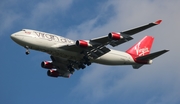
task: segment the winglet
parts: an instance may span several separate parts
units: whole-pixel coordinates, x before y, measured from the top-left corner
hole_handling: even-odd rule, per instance
[[[162,22],[162,20],[158,20],[154,23],[158,25]]]

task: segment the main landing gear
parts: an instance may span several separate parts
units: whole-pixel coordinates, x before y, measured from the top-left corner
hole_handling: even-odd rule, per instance
[[[78,67],[83,69],[86,68],[86,67],[82,62]]]
[[[25,54],[28,55],[30,53],[29,48],[28,46],[25,46],[26,50]]]
[[[78,66],[78,67],[82,69],[86,68],[86,64],[87,66],[91,65],[90,59],[86,56],[84,56],[82,61],[81,62]]]
[[[71,68],[70,67],[69,71],[72,75],[75,71],[75,69]]]
[[[90,59],[86,56],[83,57],[84,64],[88,66],[91,65]]]
[[[76,71],[75,70],[72,66],[73,65],[69,65],[68,68],[70,73],[72,74]]]

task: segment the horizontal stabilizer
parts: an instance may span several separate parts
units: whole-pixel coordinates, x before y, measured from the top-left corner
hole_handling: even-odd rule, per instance
[[[156,52],[143,56],[138,57],[135,59],[140,60],[151,60],[169,51],[170,50],[163,50],[161,51]]]
[[[143,56],[137,57],[136,60],[140,61],[144,61],[151,60],[169,51],[170,50],[164,50],[156,52]],[[144,65],[142,64],[135,64],[137,65],[132,65],[132,66],[134,69],[138,69]]]
[[[133,69],[138,69],[144,65],[142,64],[135,64],[137,65],[132,65]]]

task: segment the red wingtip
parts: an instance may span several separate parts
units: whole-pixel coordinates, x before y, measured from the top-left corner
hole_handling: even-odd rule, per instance
[[[154,23],[158,25],[162,22],[162,20],[158,20]]]

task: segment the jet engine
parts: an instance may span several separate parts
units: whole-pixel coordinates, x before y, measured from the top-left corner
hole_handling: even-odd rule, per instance
[[[41,67],[47,69],[52,69],[53,67],[53,65],[51,61],[44,61],[41,63]]]
[[[53,77],[58,77],[59,76],[59,72],[55,70],[48,70],[47,73],[48,76]]]
[[[114,32],[112,32],[108,34],[109,39],[114,40],[121,40],[119,39],[123,38],[120,33]]]
[[[76,43],[76,45],[83,48],[86,48],[92,45],[89,44],[89,42],[82,40],[77,40]]]

